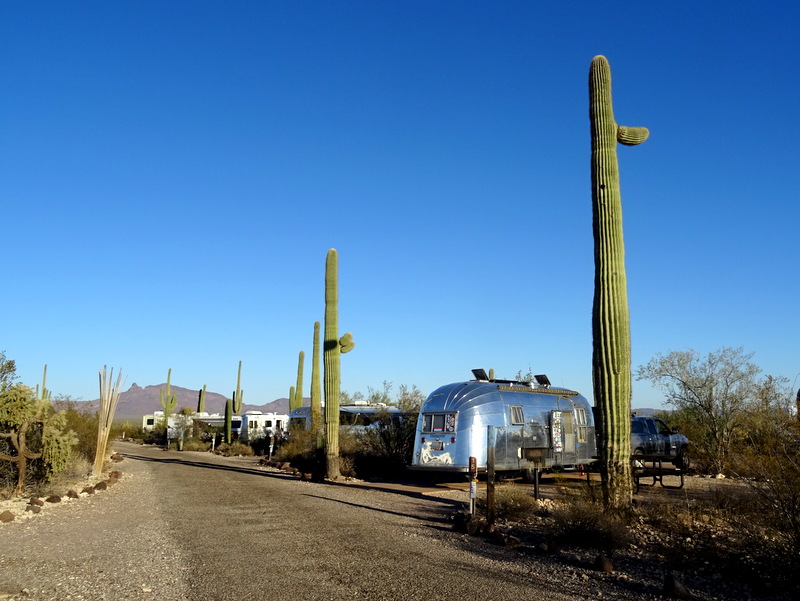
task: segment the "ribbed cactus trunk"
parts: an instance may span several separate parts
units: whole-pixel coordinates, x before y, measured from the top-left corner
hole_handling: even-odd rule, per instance
[[[322,400],[320,368],[320,322],[316,321],[314,325],[312,352],[312,364],[310,398],[311,420],[311,430],[314,441],[314,475],[315,479],[322,479],[326,471],[325,446],[322,411]]]
[[[340,475],[339,456],[339,416],[340,394],[340,351],[338,333],[338,255],[335,249],[330,249],[326,258],[325,281],[325,306],[323,356],[324,372],[325,418],[325,436],[326,478],[333,480],[338,479]]]
[[[592,183],[595,283],[592,323],[593,327],[593,383],[595,403],[599,410],[599,436],[603,494],[606,506],[615,510],[630,507],[632,496],[632,483],[630,459],[631,345],[624,252],[621,199],[616,144],[636,145],[647,139],[648,129],[618,126],[614,119],[611,94],[611,76],[609,62],[602,56],[596,56],[591,63],[589,80],[592,153]]]
[[[325,315],[323,348],[325,415],[325,439],[326,473],[328,479],[336,480],[340,477],[339,454],[339,417],[340,395],[340,355],[354,349],[353,335],[349,332],[338,338],[338,255],[335,249],[330,249],[327,254],[325,276]]]
[[[311,384],[310,396],[311,418],[311,429],[315,432],[320,432],[322,416],[321,413],[322,408],[321,395],[320,362],[320,328],[321,324],[318,320],[314,325],[312,353],[312,361]]]

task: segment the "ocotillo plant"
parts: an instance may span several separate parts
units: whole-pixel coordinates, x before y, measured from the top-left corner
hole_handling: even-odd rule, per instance
[[[303,384],[304,362],[304,350],[299,352],[297,377],[296,388],[295,386],[294,396],[290,398],[290,411],[303,405]]]
[[[160,390],[160,399],[161,405],[164,410],[164,415],[165,425],[168,425],[168,419],[170,415],[175,408],[177,403],[177,396],[171,392],[171,369],[169,369],[166,385],[166,390]]]
[[[107,369],[105,365],[99,373],[100,392],[98,418],[98,433],[93,473],[96,478],[101,475],[104,463],[108,439],[113,421],[121,390],[122,380],[122,373],[120,369],[116,382],[112,385],[113,377],[113,368],[107,378]]]
[[[340,476],[339,459],[339,416],[340,394],[340,355],[350,351],[354,346],[351,333],[347,333],[339,339],[338,332],[338,255],[336,249],[330,249],[327,255],[325,277],[325,329],[323,350],[325,407],[325,438],[326,472],[328,478],[334,480]]]
[[[241,381],[241,375],[242,361],[240,360],[239,362],[237,380],[237,385],[236,389],[233,393],[232,400],[232,408],[234,413],[238,414],[241,410],[243,402],[243,392],[240,387]]]
[[[199,413],[205,412],[206,385],[205,384],[199,392],[197,411]]]
[[[592,157],[591,162],[595,275],[595,287],[592,318],[593,334],[593,383],[595,403],[600,410],[599,437],[604,501],[607,507],[620,508],[631,506],[632,484],[630,460],[630,418],[631,372],[630,328],[625,265],[621,201],[616,144],[635,145],[645,141],[649,134],[647,128],[619,126],[614,119],[611,92],[611,68],[605,57],[597,56],[592,60],[589,77],[589,87]]]

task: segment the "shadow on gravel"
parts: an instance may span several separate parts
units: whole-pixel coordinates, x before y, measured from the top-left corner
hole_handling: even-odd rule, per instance
[[[272,472],[251,468],[234,466],[171,458],[166,458],[150,457],[125,453],[119,453],[122,457],[132,460],[179,465],[183,466],[235,472],[257,476],[268,477],[283,479],[295,479],[293,476],[279,472]]]
[[[141,461],[234,472],[262,477],[266,477],[299,482],[296,476],[278,471],[265,471],[260,469],[188,460],[171,457],[156,457],[146,456],[129,453],[119,453],[122,457],[135,461]],[[418,489],[415,483],[408,484],[393,482],[382,483],[378,482],[365,483],[324,481],[319,483],[326,486],[366,490],[377,490],[396,494],[448,506],[455,510],[462,508],[464,502],[437,497],[433,497]],[[369,507],[364,508],[375,509]]]
[[[315,495],[306,494],[307,497],[323,500],[348,506],[396,516],[409,518],[428,523],[447,524],[449,527],[437,526],[430,526],[433,528],[451,531],[450,520],[446,517],[438,515],[418,515],[411,513],[401,512],[388,510],[366,505]],[[427,500],[434,500],[429,497],[422,497]],[[440,500],[436,499],[437,503]]]

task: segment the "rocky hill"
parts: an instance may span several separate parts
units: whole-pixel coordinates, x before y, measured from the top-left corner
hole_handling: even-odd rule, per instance
[[[160,391],[166,389],[166,383],[141,387],[134,383],[128,390],[121,393],[115,415],[115,420],[130,420],[138,423],[144,415],[162,410],[160,399]],[[185,406],[197,411],[199,391],[172,385],[170,390],[177,395],[176,411]],[[289,398],[281,398],[263,405],[243,404],[241,413],[251,410],[289,414]],[[205,398],[205,411],[209,413],[224,413],[226,397],[221,394],[207,391]],[[96,411],[99,404],[99,400],[79,402],[86,411]]]

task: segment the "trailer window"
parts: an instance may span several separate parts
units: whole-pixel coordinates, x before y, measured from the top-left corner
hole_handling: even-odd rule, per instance
[[[430,433],[455,432],[455,428],[456,414],[452,413],[448,414],[441,413],[443,414],[425,414],[423,417],[423,432]]]
[[[509,407],[510,409],[510,421],[511,425],[523,425],[524,421],[523,406],[515,406],[513,405]]]
[[[577,435],[577,443],[584,443],[588,441],[588,437],[587,416],[585,408],[581,407],[574,407],[574,412]]]

